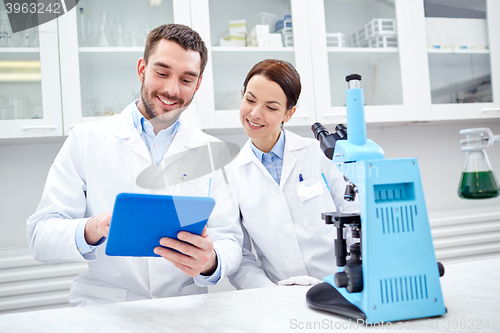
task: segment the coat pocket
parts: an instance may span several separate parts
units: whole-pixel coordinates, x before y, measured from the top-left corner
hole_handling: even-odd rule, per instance
[[[306,199],[299,199],[299,204],[303,222],[306,228],[312,231],[317,231],[326,228],[325,221],[321,219],[321,213],[336,211],[335,205],[330,193],[324,183],[323,179],[319,178],[314,179],[316,186],[321,186],[324,191],[314,191],[315,195],[310,196]]]
[[[75,281],[72,285],[69,295],[69,303],[71,307],[78,306],[82,306],[102,304],[112,303],[125,302],[129,290],[117,288],[104,287],[92,285],[85,284]]]
[[[209,176],[200,178],[178,184],[171,187],[170,188],[172,195],[183,196],[188,196],[205,197],[209,196],[210,185],[211,181]]]

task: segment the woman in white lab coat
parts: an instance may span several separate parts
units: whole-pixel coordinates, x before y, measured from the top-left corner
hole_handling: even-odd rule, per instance
[[[346,185],[341,174],[330,160],[324,156],[317,141],[312,138],[304,138],[282,128],[284,123],[288,122],[295,112],[301,88],[299,75],[292,65],[285,61],[273,60],[264,60],[255,65],[248,74],[245,80],[240,112],[240,118],[245,132],[250,138],[232,164],[234,179],[230,183],[239,204],[241,221],[245,236],[242,262],[238,270],[229,279],[236,288],[241,289],[270,286],[277,284],[305,284],[314,283],[337,270],[334,249],[336,230],[333,226],[327,226],[321,218],[321,212],[357,210],[357,203],[347,203],[343,198]],[[258,259],[251,253],[251,243],[255,247]]]

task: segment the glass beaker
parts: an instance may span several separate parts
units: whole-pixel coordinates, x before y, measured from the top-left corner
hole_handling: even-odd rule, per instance
[[[2,103],[3,107],[7,109],[7,114],[10,115],[10,119],[27,119],[28,111],[28,106],[29,100],[27,95],[11,94],[1,96]]]
[[[463,170],[459,184],[458,193],[459,197],[466,199],[478,199],[493,198],[498,196],[500,192],[499,184],[493,173],[492,168],[486,153],[482,147],[478,147],[474,150],[467,151]],[[468,135],[467,138],[468,146],[471,147],[482,145],[483,137],[479,136]]]

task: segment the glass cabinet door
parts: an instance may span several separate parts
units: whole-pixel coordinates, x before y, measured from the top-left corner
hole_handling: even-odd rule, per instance
[[[81,0],[73,11],[59,18],[60,25],[64,27],[60,34],[61,54],[63,58],[61,63],[63,82],[63,106],[65,117],[65,133],[79,123],[94,120],[98,117],[109,116],[120,113],[125,107],[140,96],[141,83],[137,76],[137,62],[143,55],[146,36],[154,28],[163,24],[174,23],[174,8],[172,0],[155,1],[115,0],[97,1]]]
[[[488,29],[486,7],[486,0],[462,0],[453,2],[442,0],[425,0],[426,36],[428,52],[429,72],[432,104],[455,103],[485,103],[492,102],[491,66],[488,37],[489,33]]]
[[[204,1],[198,0],[191,3],[193,14],[193,28],[200,32],[209,49],[209,62],[198,98],[210,104],[200,108],[199,116],[204,128],[241,127],[238,115],[242,96],[243,83],[247,74],[256,63],[265,59],[278,59],[290,62],[297,70],[301,76],[302,90],[297,111],[288,124],[312,123],[314,110],[309,36],[308,17],[304,13],[304,7],[307,11],[307,2],[294,0],[273,0],[269,1],[255,0],[210,0]]]
[[[328,55],[328,66],[330,78],[331,106],[345,106],[345,91],[346,87],[345,76],[355,72],[363,75],[362,83],[366,105],[385,105],[402,104],[401,75],[398,50],[397,27],[394,1],[360,1],[326,0],[325,6],[326,39]]]
[[[0,138],[53,136],[62,134],[58,60],[57,47],[57,25],[55,21],[48,22],[39,27],[32,28],[15,33],[12,32],[9,19],[3,1],[0,5]]]
[[[426,42],[431,110],[430,119],[438,120],[455,119],[475,119],[500,117],[500,70],[500,58],[499,54],[500,46],[500,23],[497,18],[500,8],[500,3],[496,0],[458,0],[454,1],[436,0],[423,0],[425,18],[425,32]]]
[[[287,33],[275,32],[275,27],[283,31],[284,20],[287,16],[286,24],[291,26],[292,22],[290,1],[272,1],[267,4],[261,1],[244,1],[211,0],[209,4],[211,45],[214,82],[214,101],[216,110],[239,110],[241,101],[241,93],[245,77],[254,64],[268,58],[276,58],[288,61],[295,66],[292,28]],[[268,37],[264,37],[265,34],[273,38],[273,45]],[[274,35],[278,35],[278,44],[274,40]],[[262,25],[263,29],[255,26]]]
[[[324,0],[321,4],[316,1],[311,2],[316,4],[310,10],[313,15],[324,17],[324,25],[320,20],[312,22],[311,37],[318,53],[315,60],[315,65],[324,67],[322,77],[320,69],[315,69],[315,79],[317,92],[316,97],[318,101],[317,116],[320,121],[328,122],[330,118],[345,115],[345,91],[347,87],[345,79],[347,75],[356,73],[362,76],[361,86],[364,92],[364,100],[366,107],[402,105],[403,103],[398,23],[396,12],[396,2],[392,0]]]

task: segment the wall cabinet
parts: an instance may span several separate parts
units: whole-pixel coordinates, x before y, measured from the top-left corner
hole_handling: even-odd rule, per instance
[[[59,57],[57,38],[57,21],[51,21],[37,28],[13,34],[7,20],[3,1],[0,5],[1,22],[0,31],[0,138],[38,137],[63,135],[62,122]]]
[[[455,17],[448,17],[447,2],[420,0],[268,0],[169,0],[144,2],[111,0],[101,1],[82,0],[75,9],[53,21],[39,27],[39,47],[0,46],[0,138],[56,136],[65,135],[77,124],[118,113],[133,100],[139,97],[141,86],[136,73],[137,60],[142,56],[144,39],[149,30],[161,24],[174,22],[189,25],[199,32],[207,44],[209,58],[201,87],[186,114],[188,119],[204,129],[240,127],[239,106],[244,78],[254,64],[266,57],[290,61],[300,73],[303,87],[297,111],[287,126],[309,126],[316,121],[326,124],[345,122],[345,76],[352,73],[362,74],[367,122],[394,122],[494,118],[500,117],[500,25],[492,13],[500,13],[500,0],[459,1]],[[255,24],[268,23],[273,33],[276,21],[284,19],[291,16],[292,33],[284,46],[255,47],[230,45],[221,40],[229,33],[229,21],[245,20],[249,33]],[[448,44],[439,40],[440,22],[445,25],[470,16],[480,23],[483,45]],[[23,109],[24,98],[17,95],[29,95],[29,111],[11,111],[17,105]],[[35,75],[25,75],[30,69]]]
[[[190,10],[189,1],[173,0],[142,2],[131,0],[116,0],[96,1],[82,0],[75,10],[59,18],[59,40],[61,59],[62,102],[64,113],[64,133],[67,134],[75,126],[83,122],[92,121],[121,112],[125,107],[140,96],[141,84],[137,76],[137,61],[143,54],[145,37],[150,30],[162,24],[179,23],[190,25]]]

